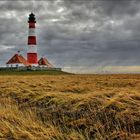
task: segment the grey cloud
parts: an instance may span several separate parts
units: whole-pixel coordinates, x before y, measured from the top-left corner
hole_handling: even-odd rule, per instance
[[[103,66],[110,65],[139,65],[139,61],[140,43],[139,39],[140,35],[140,2],[137,0],[130,1],[128,0],[116,0],[118,1],[110,0],[56,0],[36,1],[34,0],[24,1],[4,1],[0,2],[0,36],[1,48],[4,46],[12,46],[14,47],[5,50],[1,49],[0,54],[5,53],[1,58],[0,63],[5,61],[19,49],[23,49],[23,54],[26,55],[27,40],[28,32],[28,26],[27,21],[28,15],[31,11],[35,12],[37,21],[37,27],[36,31],[37,35],[39,55],[49,57],[47,58],[57,66],[61,66],[63,68],[68,66],[71,67],[76,67],[77,69],[81,67]]]

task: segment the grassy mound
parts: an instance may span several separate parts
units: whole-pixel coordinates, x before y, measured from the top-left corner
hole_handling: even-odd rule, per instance
[[[40,70],[32,71],[34,70],[30,71],[26,71],[20,70],[22,71],[19,70],[17,71],[0,71],[0,75],[19,75],[23,76],[24,75],[60,75],[69,74],[71,73],[63,72],[65,71],[51,70]]]
[[[0,138],[11,139],[46,139],[51,140],[55,139],[62,140],[90,140],[123,140],[130,139],[137,140],[140,136],[140,97],[139,93],[140,81],[140,75],[61,75],[51,76],[44,75],[40,76],[25,76],[21,77],[11,76],[1,76],[0,79],[0,126]]]

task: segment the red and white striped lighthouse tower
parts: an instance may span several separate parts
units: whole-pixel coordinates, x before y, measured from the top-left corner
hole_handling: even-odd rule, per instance
[[[35,29],[35,25],[36,21],[35,16],[32,12],[29,16],[28,20],[29,26],[29,31],[28,40],[27,55],[27,60],[31,65],[32,66],[37,66],[38,64],[38,58],[37,53],[36,40]]]

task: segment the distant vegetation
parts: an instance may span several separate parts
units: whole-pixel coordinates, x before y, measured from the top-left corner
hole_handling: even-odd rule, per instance
[[[25,75],[57,75],[64,74],[62,75],[67,74],[71,74],[63,71],[51,70],[35,70],[37,71],[29,70],[28,71],[26,70],[27,71],[19,70],[15,71],[17,70],[13,71],[9,71],[11,70],[7,71],[0,71],[0,75],[22,75],[20,76]]]
[[[12,75],[10,76],[0,76],[0,139],[33,140],[95,140],[138,140],[140,136],[140,75],[55,75],[57,76],[49,75],[31,75],[18,76]]]

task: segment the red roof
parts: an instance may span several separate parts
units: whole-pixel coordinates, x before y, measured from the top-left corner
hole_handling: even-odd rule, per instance
[[[5,64],[19,64],[17,63],[22,64],[26,66],[29,66],[31,64],[29,63],[28,63],[26,59],[21,55],[17,54],[16,54]]]
[[[49,62],[47,59],[42,57],[41,59],[40,57],[40,60],[38,62],[39,65],[46,65],[48,67],[52,67],[54,66],[50,63]]]

